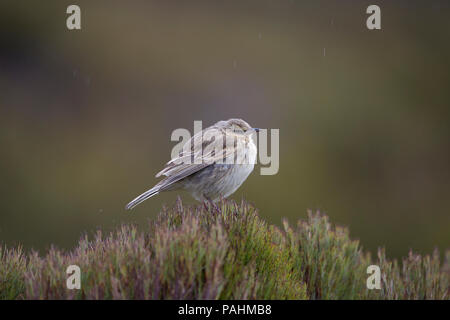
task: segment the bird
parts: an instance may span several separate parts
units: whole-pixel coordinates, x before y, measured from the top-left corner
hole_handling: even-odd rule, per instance
[[[129,211],[146,200],[164,191],[183,190],[188,191],[197,201],[208,201],[213,203],[222,198],[226,198],[235,192],[248,177],[253,170],[256,162],[257,148],[254,139],[256,134],[261,129],[251,127],[245,120],[233,118],[225,121],[220,121],[208,127],[197,133],[184,144],[181,152],[170,160],[161,171],[157,173],[156,177],[166,176],[163,180],[128,203],[125,208]]]

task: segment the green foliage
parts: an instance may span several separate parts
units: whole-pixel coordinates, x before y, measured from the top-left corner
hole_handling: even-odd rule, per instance
[[[446,263],[441,267],[439,253],[436,249],[432,256],[427,255],[423,257],[410,251],[408,257],[404,258],[400,267],[396,261],[391,262],[386,258],[384,249],[378,249],[378,262],[382,272],[382,283],[380,295],[388,299],[450,299],[450,251],[446,251]]]
[[[378,260],[372,261],[369,254],[364,254],[358,242],[350,240],[348,229],[339,227],[333,228],[326,217],[317,212],[316,213],[308,212],[308,222],[299,221],[295,230],[291,229],[285,220],[284,225],[291,248],[297,269],[301,270],[301,277],[307,285],[307,291],[310,299],[449,299],[450,291],[450,251],[447,252],[446,263],[441,266],[437,249],[432,256],[427,255],[423,257],[410,251],[409,256],[403,260],[401,266],[395,261],[389,261],[386,257],[384,249],[378,249]],[[366,281],[368,276],[366,272],[368,265],[379,265],[381,272],[381,290],[367,290]]]
[[[21,249],[0,249],[0,298],[5,299],[449,299],[450,251],[445,263],[441,264],[437,250],[432,256],[421,257],[412,253],[399,264],[386,258],[384,251],[380,249],[376,261],[372,261],[369,254],[365,254],[357,241],[352,241],[347,230],[339,227],[333,228],[327,218],[319,213],[309,213],[308,221],[299,221],[294,229],[284,220],[284,230],[268,225],[258,216],[255,208],[244,202],[222,201],[214,205],[201,205],[185,208],[179,199],[173,208],[163,210],[155,221],[150,222],[146,232],[138,231],[137,226],[125,225],[116,231],[105,236],[99,230],[93,240],[83,237],[74,250],[67,253],[52,247],[43,258],[34,252],[25,257]],[[382,275],[382,290],[370,290],[366,289],[367,267],[372,264],[380,265]],[[81,268],[81,290],[67,290],[66,285],[66,268],[73,263]]]
[[[285,220],[284,225],[290,243],[297,269],[301,270],[301,276],[307,285],[308,289],[308,293],[311,299],[354,299],[361,298],[362,293],[366,291],[366,270],[370,260],[362,254],[358,241],[352,241],[349,237],[348,230],[338,227],[333,230],[326,216],[321,216],[320,213],[313,214],[309,212],[309,222],[299,221],[295,231],[291,230]]]
[[[16,249],[8,249],[0,246],[0,299],[4,300],[7,299],[12,299],[21,298],[25,288],[24,286],[23,275],[25,271],[26,265],[26,257],[25,259],[21,246]]]

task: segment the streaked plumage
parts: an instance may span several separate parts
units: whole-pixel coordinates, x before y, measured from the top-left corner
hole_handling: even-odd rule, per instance
[[[153,187],[127,204],[126,209],[131,209],[151,197],[163,191],[182,189],[191,193],[194,198],[200,201],[207,200],[215,201],[221,197],[227,197],[236,191],[253,170],[256,159],[257,149],[252,137],[255,130],[246,122],[240,119],[231,119],[227,121],[220,121],[196,134],[183,146],[183,150],[178,157],[171,159],[155,177],[165,176],[166,178],[162,180]],[[225,137],[221,139],[216,137]]]

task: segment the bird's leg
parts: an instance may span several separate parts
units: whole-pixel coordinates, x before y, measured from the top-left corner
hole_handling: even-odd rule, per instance
[[[209,211],[208,205],[206,204],[208,204],[208,200],[205,199],[203,202],[204,207],[206,211]]]
[[[221,211],[220,210],[217,205],[213,202],[212,203],[212,204],[217,213],[220,214]]]
[[[206,208],[206,202],[210,202],[208,203],[212,206],[210,207],[213,207],[217,213],[220,213],[220,211],[216,204],[208,197],[204,195],[205,200],[206,198],[205,205]]]

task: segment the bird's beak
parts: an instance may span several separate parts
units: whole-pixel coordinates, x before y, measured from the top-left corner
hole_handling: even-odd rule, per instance
[[[260,130],[260,128],[252,128],[254,131],[259,132]]]

